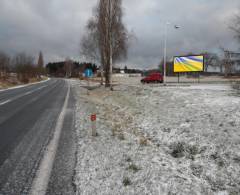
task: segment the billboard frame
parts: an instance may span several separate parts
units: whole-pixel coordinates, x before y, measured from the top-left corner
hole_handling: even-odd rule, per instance
[[[173,58],[173,72],[177,74],[178,73],[178,74],[183,73],[200,73],[198,74],[205,72],[205,55],[199,54],[200,55],[192,54],[194,55],[189,55],[175,56]],[[199,56],[203,56],[203,70],[201,71],[192,71],[180,72],[175,72],[174,69],[175,65],[174,67],[175,63],[175,58],[185,57],[189,57],[190,56],[194,57]]]

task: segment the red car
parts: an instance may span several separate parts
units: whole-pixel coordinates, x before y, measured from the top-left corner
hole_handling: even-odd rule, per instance
[[[146,77],[141,80],[142,83],[163,83],[163,76],[159,73],[152,73],[150,74]]]

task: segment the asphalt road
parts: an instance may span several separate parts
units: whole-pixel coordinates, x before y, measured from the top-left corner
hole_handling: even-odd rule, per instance
[[[4,91],[0,91],[0,195],[8,195],[29,194],[38,170],[49,143],[53,137],[57,121],[61,112],[69,87],[67,81],[59,79],[52,79],[49,81],[36,84],[21,88]],[[47,189],[46,194],[74,194],[74,187],[72,181],[74,173],[75,157],[75,142],[74,119],[74,108],[75,102],[71,88],[67,106],[67,111],[63,122],[61,134]]]

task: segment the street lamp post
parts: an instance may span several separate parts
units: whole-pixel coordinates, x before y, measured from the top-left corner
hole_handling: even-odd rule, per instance
[[[168,29],[168,25],[171,23],[167,22],[166,21],[165,28],[164,43],[164,77],[163,81],[164,79],[164,84],[166,84],[166,63],[167,49],[167,39]]]
[[[166,22],[165,24],[165,28],[164,43],[164,76],[163,74],[164,78],[164,84],[165,84],[167,83],[166,78],[166,70],[167,56],[167,43],[168,29],[168,25],[170,25],[170,22]],[[174,26],[175,29],[179,29],[181,27],[177,25]]]

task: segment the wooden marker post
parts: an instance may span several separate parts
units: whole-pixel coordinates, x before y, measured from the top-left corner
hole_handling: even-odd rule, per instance
[[[91,117],[92,131],[92,136],[96,137],[97,136],[96,127],[96,114],[92,114]]]

